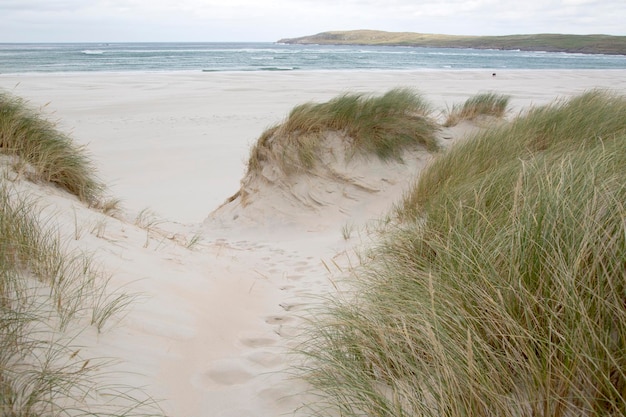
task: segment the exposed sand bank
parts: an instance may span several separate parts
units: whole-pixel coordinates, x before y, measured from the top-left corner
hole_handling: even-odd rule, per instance
[[[162,406],[168,415],[237,417],[291,414],[303,404],[302,385],[281,372],[289,362],[290,337],[297,333],[298,317],[316,296],[334,291],[333,283],[351,263],[350,249],[361,242],[364,222],[387,211],[430,156],[421,153],[411,166],[358,165],[352,173],[377,192],[332,190],[342,197],[330,199],[320,208],[282,206],[280,195],[261,196],[259,224],[253,217],[237,222],[207,216],[239,188],[250,146],[266,128],[281,121],[294,106],[309,101],[325,101],[344,92],[383,92],[398,86],[416,88],[438,109],[445,109],[477,93],[488,91],[511,95],[511,115],[531,105],[543,104],[593,88],[608,88],[626,95],[626,71],[496,71],[477,71],[221,73],[33,75],[0,75],[0,88],[29,100],[33,106],[40,106],[81,144],[86,144],[112,194],[123,201],[122,221],[95,213],[59,191],[23,183],[24,192],[39,194],[44,211],[58,215],[59,226],[72,246],[94,253],[117,285],[143,295],[122,320],[101,334],[83,334],[84,354],[119,358],[123,382],[142,386],[157,399],[163,399]],[[146,207],[168,222],[141,229],[134,225],[134,218]],[[321,183],[302,183],[305,195]],[[449,132],[460,138],[466,131],[461,128]],[[285,217],[300,224],[286,225]]]

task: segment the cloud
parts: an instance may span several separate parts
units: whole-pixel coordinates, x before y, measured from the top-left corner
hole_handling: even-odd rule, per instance
[[[3,17],[3,26],[0,32],[0,42],[41,41],[232,41],[256,40],[271,41],[281,38],[306,35],[328,30],[373,29],[396,31],[481,35],[551,32],[625,34],[622,16],[626,16],[626,3],[622,0],[530,0],[524,1],[478,0],[361,0],[75,0],[0,0],[0,13]]]
[[[59,12],[74,11],[84,8],[86,2],[78,0],[50,0],[46,1],[38,0],[2,0],[0,3],[0,10],[11,11],[15,12],[17,11],[32,12],[36,13],[40,12],[61,11]]]

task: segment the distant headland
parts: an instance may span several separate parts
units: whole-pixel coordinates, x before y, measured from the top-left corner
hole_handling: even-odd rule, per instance
[[[597,34],[587,35],[555,34],[538,34],[494,36],[467,36],[417,33],[409,32],[391,32],[371,30],[354,30],[352,31],[331,31],[303,37],[280,39],[277,43],[292,44],[360,45],[403,46],[453,48],[490,49],[557,52],[596,54],[626,55],[626,36],[617,36]]]

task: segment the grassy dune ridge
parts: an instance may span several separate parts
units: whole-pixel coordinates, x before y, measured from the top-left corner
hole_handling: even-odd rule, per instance
[[[482,116],[489,116],[501,118],[505,115],[510,97],[504,95],[493,93],[480,93],[468,99],[461,105],[454,105],[447,115],[444,125],[446,127],[454,126],[463,120],[474,120]]]
[[[82,201],[94,204],[101,198],[104,186],[95,175],[95,170],[84,148],[76,145],[69,136],[57,129],[54,123],[42,117],[22,99],[4,92],[0,92],[0,153],[17,156],[16,164],[20,164],[18,171],[25,173],[33,179],[52,183],[76,196]]]
[[[134,296],[107,289],[109,278],[89,255],[70,249],[55,226],[55,218],[42,218],[40,202],[25,193],[19,183],[26,181],[55,185],[76,196],[85,204],[99,203],[104,187],[94,175],[91,162],[82,149],[74,145],[69,137],[55,128],[53,124],[28,107],[24,100],[5,94],[0,95],[0,415],[15,417],[96,415],[103,416],[160,415],[159,407],[144,393],[131,387],[102,383],[109,359],[84,356],[74,340],[79,334],[92,328],[101,333],[111,317],[115,316],[133,301]]]
[[[365,45],[408,46],[454,48],[491,49],[537,51],[602,54],[626,55],[626,36],[616,36],[596,34],[590,35],[546,34],[513,35],[499,36],[469,36],[415,33],[411,32],[390,32],[371,30],[355,30],[353,31],[331,31],[303,37],[280,39],[278,43],[297,44]]]
[[[432,162],[395,212],[397,219],[383,231],[375,248],[361,258],[365,260],[349,280],[354,292],[330,299],[326,309],[317,312],[302,347],[305,358],[304,374],[320,392],[320,402],[312,406],[320,415],[367,416],[471,416],[475,415],[558,416],[626,416],[626,264],[626,98],[605,92],[592,91],[569,100],[530,110],[505,127],[491,130],[454,146]]]
[[[339,133],[345,140],[345,146],[348,154],[375,155],[382,159],[399,158],[403,150],[411,147],[420,146],[433,151],[438,148],[435,134],[438,128],[430,116],[431,110],[429,104],[417,93],[408,89],[396,88],[380,96],[372,96],[361,94],[344,94],[325,103],[305,103],[294,108],[284,122],[264,132],[252,149],[248,165],[249,173],[260,169],[263,163],[276,163],[282,167],[285,172],[310,169],[320,158],[320,153],[324,147],[325,136],[330,132]]]

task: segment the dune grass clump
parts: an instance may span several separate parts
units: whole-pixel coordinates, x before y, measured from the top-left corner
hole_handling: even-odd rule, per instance
[[[461,106],[455,105],[448,113],[444,126],[446,127],[455,126],[463,120],[473,120],[481,116],[491,116],[499,118],[503,117],[506,111],[510,97],[508,96],[495,93],[482,93],[471,97]]]
[[[0,415],[14,417],[100,415],[106,416],[161,415],[159,407],[146,395],[130,387],[112,384],[99,385],[107,360],[84,356],[74,339],[91,326],[99,332],[134,300],[132,295],[108,291],[109,278],[97,267],[89,255],[68,249],[61,240],[59,231],[51,226],[53,219],[42,218],[39,202],[22,194],[13,172],[32,180],[49,182],[77,196],[81,201],[107,209],[100,200],[103,187],[95,177],[89,160],[82,149],[74,145],[68,137],[55,129],[54,125],[30,110],[22,100],[5,94],[0,94],[0,152],[8,156],[3,157],[0,165]]]
[[[428,169],[421,173],[420,180],[415,187],[410,190],[398,213],[402,217],[411,216],[428,201],[432,201],[435,195],[444,195],[448,187],[455,188],[467,184],[498,168],[517,161],[525,160],[543,152],[557,155],[572,148],[586,149],[626,133],[626,105],[623,97],[599,90],[593,90],[566,101],[561,101],[550,106],[534,108],[525,115],[500,128],[487,131],[460,146],[455,146],[447,152],[445,157],[437,158]]]
[[[36,201],[21,196],[5,180],[0,185],[0,415],[16,417],[98,415],[130,416],[135,415],[159,415],[158,406],[143,394],[129,387],[108,385],[100,386],[97,382],[107,362],[104,358],[85,357],[73,339],[91,325],[100,333],[110,320],[126,308],[134,299],[133,295],[111,292],[107,289],[108,279],[87,255],[68,251],[59,239],[57,232],[35,215],[39,212]],[[89,407],[94,405],[98,408],[89,412]]]
[[[333,300],[329,310],[316,319],[304,348],[306,376],[322,394],[319,414],[338,412],[344,416],[626,416],[626,98],[594,90],[565,102],[532,110],[507,128],[487,132],[453,147],[429,166],[411,193],[398,209],[399,222],[385,231],[368,261],[354,275],[354,296]]]
[[[330,132],[340,133],[347,142],[348,153],[355,154],[375,155],[382,159],[400,158],[403,151],[407,148],[420,145],[429,150],[437,150],[438,146],[435,136],[437,128],[429,116],[431,110],[424,99],[409,89],[394,89],[381,96],[372,96],[361,94],[344,94],[325,103],[308,103],[295,107],[283,123],[267,130],[260,138],[252,150],[248,168],[252,171],[259,169],[263,161],[274,159],[287,169],[311,168],[319,158],[324,136]]]
[[[69,192],[88,204],[96,204],[100,198],[103,190],[103,185],[95,176],[92,164],[83,148],[76,146],[68,136],[57,129],[55,125],[30,108],[24,100],[4,92],[0,92],[0,152],[9,155],[15,155],[18,159],[17,163],[22,165],[17,170],[25,172],[34,180],[52,183]]]

